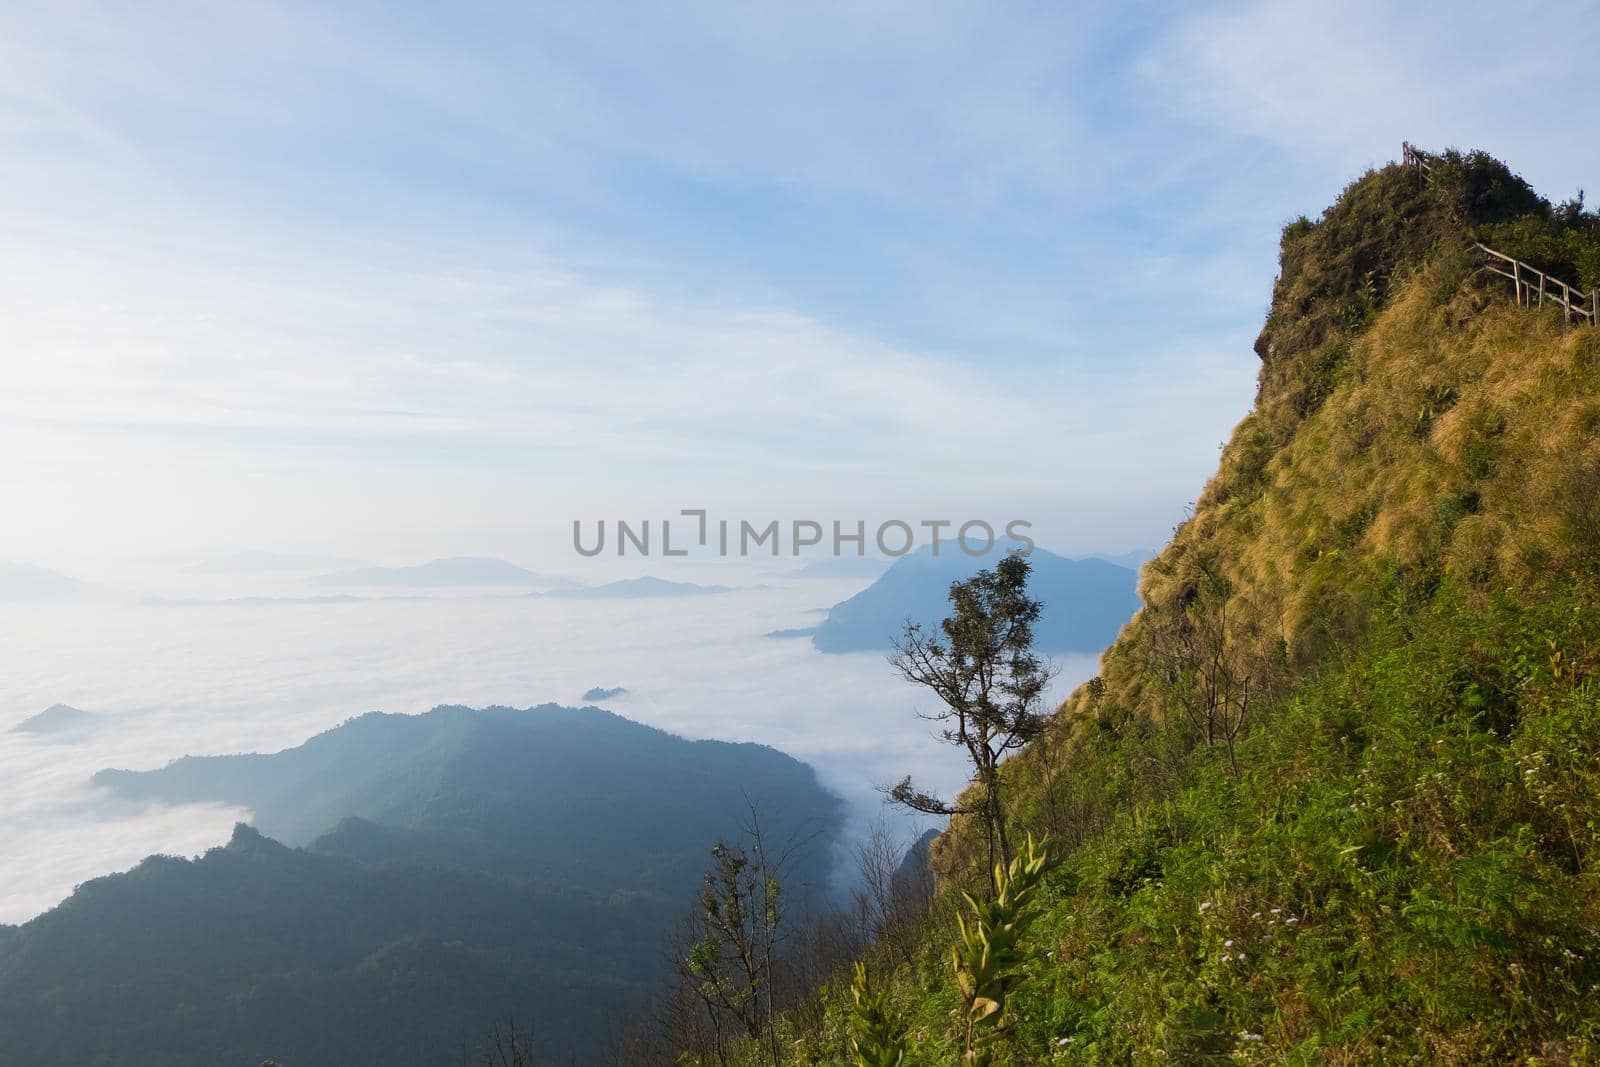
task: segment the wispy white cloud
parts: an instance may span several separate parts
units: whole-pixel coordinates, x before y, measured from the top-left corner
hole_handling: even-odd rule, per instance
[[[660,516],[695,504],[776,517],[1028,517],[1051,547],[1106,550],[1155,543],[1214,466],[1216,448],[1253,393],[1251,340],[1266,306],[1280,222],[1319,208],[1364,166],[1393,157],[1401,140],[1494,149],[1556,197],[1592,178],[1594,139],[1547,107],[1592,95],[1594,11],[1570,0],[1513,18],[1491,4],[1275,3],[1053,8],[983,4],[545,6],[7,4],[0,12],[0,323],[0,553],[111,581],[119,554],[191,556],[233,546],[328,551],[394,562],[465,552],[505,555],[539,567],[566,548],[571,518]],[[589,621],[530,661],[536,628],[381,621],[364,636],[322,616],[239,666],[239,621],[150,625],[110,612],[83,631],[0,617],[14,717],[63,698],[114,711],[130,726],[92,760],[157,763],[182,749],[279,746],[372,704],[413,711],[439,700],[528,702],[618,681],[661,695],[650,720],[692,733],[754,737],[875,774],[900,750],[851,730],[889,702],[880,664],[801,663],[797,646],[753,639],[749,618],[684,622],[675,603],[672,620]],[[78,878],[156,847],[198,848],[231,814],[95,824],[8,808],[0,854],[38,856],[40,876],[0,901],[14,915]],[[51,764],[4,741],[0,772],[69,813],[84,759]]]
[[[64,565],[107,539],[228,546],[349,534],[340,551],[380,557],[398,525],[439,553],[466,530],[503,538],[566,513],[714,497],[747,506],[994,506],[1049,518],[1066,548],[1150,542],[1193,495],[1252,390],[1251,338],[1266,303],[1279,223],[1319,205],[1360,167],[1393,154],[1399,139],[1498,146],[1556,194],[1572,186],[1588,142],[1527,118],[1514,86],[1581,95],[1582,34],[1546,36],[1481,4],[1438,12],[1289,1],[1197,9],[1045,12],[991,5],[873,5],[820,12],[708,5],[541,9],[323,6],[9,7],[0,17],[0,313],[6,320],[0,485],[38,519],[0,532],[0,552]]]
[[[1318,186],[1334,188],[1355,176],[1356,168],[1393,160],[1403,138],[1431,148],[1484,148],[1508,159],[1551,196],[1568,196],[1596,174],[1595,139],[1572,125],[1571,116],[1592,95],[1592,65],[1600,30],[1594,5],[1580,0],[1561,0],[1509,17],[1503,3],[1399,4],[1368,0],[1334,4],[1313,0],[1255,0],[1190,12],[1140,62],[1140,69],[1180,108],[1223,129],[1271,143],[1293,158],[1302,172],[1319,171]]]

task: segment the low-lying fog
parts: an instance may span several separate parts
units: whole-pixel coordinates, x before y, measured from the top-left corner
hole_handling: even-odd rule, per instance
[[[767,639],[767,631],[814,625],[826,607],[858,591],[868,580],[804,580],[745,575],[714,578],[745,589],[716,595],[607,601],[558,600],[472,594],[338,603],[196,604],[191,598],[258,594],[213,583],[168,594],[169,603],[106,600],[51,604],[0,604],[0,806],[0,922],[20,922],[54,905],[85,879],[128,868],[150,852],[193,855],[226,840],[232,824],[249,813],[216,807],[142,808],[110,800],[87,784],[91,774],[104,767],[155,768],[181,755],[279,750],[368,710],[419,713],[441,703],[525,706],[552,701],[576,706],[590,687],[626,687],[627,694],[604,705],[629,718],[691,737],[762,742],[810,762],[864,821],[881,807],[873,787],[912,773],[943,792],[965,781],[960,754],[932,740],[934,726],[914,716],[932,700],[899,680],[881,654],[822,655],[803,639]],[[9,732],[19,723],[57,702],[98,714],[94,729],[58,735]],[[1094,656],[1063,659],[1056,697],[1094,672]],[[300,596],[344,591],[299,589]]]

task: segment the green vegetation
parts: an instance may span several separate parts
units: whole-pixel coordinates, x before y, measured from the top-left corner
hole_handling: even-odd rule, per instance
[[[993,896],[981,899],[965,892],[961,895],[972,913],[971,921],[958,914],[959,939],[951,951],[954,977],[962,999],[964,1062],[979,1067],[990,1065],[1016,1021],[1008,1010],[1010,993],[1022,980],[1021,970],[1028,958],[1022,939],[1033,916],[1030,907],[1042,881],[1047,862],[1046,850],[1030,837],[1009,865],[996,865],[992,878]]]
[[[100,780],[129,795],[170,800],[222,800],[251,806],[262,823],[288,835],[317,824],[333,829],[294,849],[242,825],[229,844],[193,861],[154,856],[127,873],[89,881],[57,908],[19,927],[0,927],[0,1063],[194,1065],[279,1063],[384,1067],[404,1063],[513,1063],[594,1057],[670,971],[663,944],[701,880],[706,842],[741,833],[750,804],[762,805],[769,834],[783,843],[788,894],[798,908],[828,877],[840,805],[806,765],[764,746],[689,741],[600,711],[547,706],[531,709],[445,707],[417,716],[368,714],[279,754],[180,760],[159,772],[109,774]],[[495,1032],[514,1019],[526,1028]]]
[[[105,771],[94,781],[127,798],[168,803],[225,803],[250,809],[254,827],[277,840],[380,863],[396,855],[528,878],[553,878],[598,892],[664,893],[680,907],[700,882],[705,851],[713,840],[739,832],[752,799],[764,808],[779,839],[831,830],[840,803],[819,787],[811,767],[766,746],[686,740],[596,708],[569,708],[548,704],[529,709],[441,706],[421,715],[368,713],[280,753],[181,759],[153,772]],[[825,881],[827,864],[813,855],[801,876],[810,883]]]
[[[1203,754],[1190,762],[1171,796],[1124,811],[1075,855],[1053,882],[1061,899],[1038,934],[1057,954],[1025,991],[1032,1047],[1067,1037],[1086,1059],[1241,1052],[1263,1058],[1358,1062],[1402,1058],[1477,1063],[1594,1051],[1597,935],[1593,867],[1600,719],[1592,673],[1600,632],[1584,598],[1565,596],[1529,609],[1496,596],[1486,605],[1450,589],[1419,614],[1400,613],[1395,599],[1366,644],[1282,703],[1241,745],[1239,775]],[[1112,743],[1107,756],[1144,757],[1149,745]],[[1568,655],[1589,659],[1581,677],[1568,668]]]
[[[852,1003],[850,1047],[851,1058],[856,1067],[899,1067],[906,1062],[907,1052],[905,1029],[893,1009],[885,992],[871,986],[867,965],[859,961],[854,964],[854,975],[851,988]]]
[[[1026,593],[1031,564],[1025,556],[1010,554],[991,570],[981,570],[972,578],[952,583],[949,594],[953,614],[942,622],[939,635],[928,634],[919,624],[908,622],[891,662],[906,680],[929,690],[943,707],[926,717],[946,725],[941,735],[945,743],[963,748],[971,764],[976,785],[968,802],[954,806],[916,789],[909,776],[888,791],[890,800],[919,812],[944,815],[971,814],[983,821],[989,870],[1003,871],[1011,856],[1000,768],[1003,758],[1037,736],[1045,722],[1038,708],[1052,672],[1033,650],[1033,633],[1043,605]],[[991,890],[1000,891],[999,877],[991,878]]]
[[[1256,408],[1237,428],[1193,513],[1141,577],[1142,609],[1103,657],[1101,675],[1074,692],[1035,740],[1000,766],[1009,817],[1019,829],[1050,836],[1064,856],[1044,877],[1005,1002],[1006,1031],[990,1048],[994,1063],[1311,1062],[1579,1063],[1600,1059],[1600,348],[1600,330],[1565,327],[1558,314],[1516,307],[1465,251],[1478,238],[1591,285],[1596,219],[1573,203],[1555,209],[1489,156],[1447,154],[1428,183],[1397,165],[1366,174],[1321,217],[1285,228],[1282,271],[1258,349],[1263,362]],[[869,948],[871,1016],[903,1022],[907,1064],[950,1064],[963,1056],[972,985],[949,967],[950,945],[971,946],[949,898],[962,888],[982,899],[988,831],[981,817],[958,814],[933,851],[945,885],[907,958]],[[840,974],[786,1020],[794,1063],[847,1060],[867,995]]]
[[[616,1012],[660,980],[650,1022],[615,1045],[617,1063],[886,1065],[1203,1062],[1600,1062],[1600,331],[1513,304],[1467,251],[1479,239],[1575,281],[1595,284],[1600,224],[1577,200],[1554,208],[1487,155],[1440,156],[1428,182],[1398,165],[1364,175],[1324,215],[1285,227],[1255,409],[1236,428],[1214,477],[1140,581],[1141,606],[1084,684],[1050,717],[1035,710],[1048,668],[1035,657],[1029,563],[1017,558],[950,585],[951,615],[936,638],[913,626],[895,666],[940,697],[948,740],[971,756],[975,781],[962,796],[940,801],[903,782],[893,798],[952,818],[930,851],[942,880],[938,894],[901,868],[885,838],[860,847],[861,886],[851,907],[805,923],[797,892],[823,868],[808,823],[832,827],[838,811],[802,766],[753,746],[694,746],[591,709],[559,722],[503,709],[364,718],[279,756],[182,761],[163,772],[100,779],[132,797],[246,803],[289,837],[336,829],[296,850],[247,831],[195,863],[163,858],[83,887],[61,907],[21,928],[0,928],[0,1059],[27,1063],[248,1062],[387,1064],[476,1043],[478,1062],[527,1064],[531,1054],[597,1053]],[[661,960],[661,933],[699,885],[698,904]],[[532,1016],[536,1034],[489,1037],[494,1020]],[[702,848],[747,810],[746,843]],[[754,779],[777,794],[744,797]]]
[[[1022,941],[1035,912],[1032,906],[1049,864],[1046,847],[1029,836],[1018,855],[1007,865],[997,865],[991,884],[996,888],[991,899],[962,894],[972,919],[957,915],[959,940],[951,950],[952,971],[962,999],[963,1063],[989,1065],[1016,1021],[1007,1006],[1011,991],[1025,979],[1022,970],[1028,959]],[[885,991],[871,987],[867,965],[857,960],[851,985],[850,1054],[857,1067],[895,1067],[908,1062],[911,1052],[905,1025]]]
[[[1553,208],[1543,208],[1513,220],[1483,227],[1482,240],[1496,249],[1530,264],[1569,283],[1584,289],[1600,288],[1600,217],[1585,211],[1581,191],[1576,197]]]
[[[681,977],[702,1001],[718,1037],[737,1031],[752,1041],[771,1040],[775,1034],[774,970],[784,915],[783,891],[775,866],[769,862],[762,836],[755,832],[750,850],[720,842],[712,849],[713,863],[700,894],[700,910],[695,917],[697,938],[681,960]]]
[[[595,1050],[587,1036],[603,1034],[609,1015],[637,1004],[655,966],[655,945],[674,912],[663,904],[610,898],[564,886],[531,883],[458,868],[405,863],[377,866],[281,845],[241,825],[230,843],[194,861],[152,856],[129,873],[89,881],[62,905],[17,929],[0,956],[0,1062],[19,1065],[158,1064],[186,1067],[259,1063],[267,1054],[284,1065],[449,1062],[487,1037],[498,1020],[534,1015],[541,1048],[556,1056]]]

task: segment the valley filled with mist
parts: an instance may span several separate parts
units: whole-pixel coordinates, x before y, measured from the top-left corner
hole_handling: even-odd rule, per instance
[[[890,671],[881,650],[824,656],[808,642],[766,638],[771,630],[816,625],[829,607],[870,585],[870,579],[783,578],[757,568],[731,578],[732,567],[711,567],[684,578],[748,585],[715,595],[602,600],[527,598],[519,588],[447,587],[357,590],[365,599],[320,603],[299,574],[173,574],[158,599],[149,580],[109,603],[47,600],[0,604],[0,642],[9,652],[0,666],[0,774],[16,786],[0,794],[0,851],[14,860],[0,869],[0,922],[18,923],[58,903],[82,880],[130,867],[153,852],[192,855],[227,841],[232,825],[249,811],[218,805],[146,805],[115,799],[89,782],[103,768],[152,770],[182,756],[279,751],[367,711],[416,714],[439,705],[579,705],[590,688],[626,688],[627,694],[603,703],[617,714],[688,737],[759,742],[814,764],[823,782],[843,796],[858,827],[875,819],[883,799],[873,790],[911,772],[952,790],[964,781],[956,753],[927,744],[928,726],[914,716],[918,696]],[[93,726],[61,732],[10,732],[24,720],[57,703],[93,714]],[[1065,656],[1061,692],[1094,671],[1092,654]]]
[[[1598,17],[1591,0],[1514,11],[1486,1],[1218,0],[1184,4],[358,4],[0,3],[0,1067],[1072,1067],[1168,1064],[1600,1065],[1600,226],[1592,113]]]

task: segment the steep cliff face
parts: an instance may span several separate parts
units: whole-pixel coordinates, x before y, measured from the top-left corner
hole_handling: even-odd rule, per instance
[[[1329,656],[1365,641],[1374,612],[1419,611],[1442,587],[1469,600],[1497,593],[1534,603],[1548,590],[1592,574],[1595,561],[1595,492],[1600,483],[1600,335],[1515,306],[1467,249],[1484,228],[1515,219],[1550,222],[1553,210],[1498,162],[1476,155],[1444,160],[1429,183],[1398,164],[1364,176],[1315,223],[1300,219],[1286,228],[1272,308],[1256,347],[1262,359],[1257,405],[1235,430],[1214,476],[1167,547],[1142,573],[1143,608],[1104,656],[1102,675],[1068,699],[1056,721],[1056,737],[1157,729],[1177,718],[1207,718],[1248,720],[1325,666]],[[1017,767],[1049,758],[1044,745]],[[1217,666],[1194,676],[1207,655]],[[1211,740],[1233,724],[1216,722]]]
[[[1519,307],[1469,250],[1490,235],[1560,252],[1575,275],[1600,244],[1595,218],[1570,205],[1554,209],[1494,159],[1478,155],[1437,159],[1431,182],[1398,165],[1366,174],[1318,220],[1287,226],[1271,312],[1256,348],[1263,360],[1256,408],[1239,424],[1191,515],[1141,577],[1142,608],[1104,656],[1100,675],[1068,698],[1044,736],[1005,767],[1018,818],[1068,852],[1035,937],[1038,954],[1016,1000],[1015,1046],[1025,1062],[1212,1057],[1486,1062],[1533,1056],[1557,1063],[1595,1053],[1600,951],[1600,550],[1600,330],[1565,325],[1559,312]],[[898,975],[897,1001],[936,1046],[952,992],[936,966]],[[974,827],[957,823],[934,846],[935,863],[958,880],[983,852]]]

